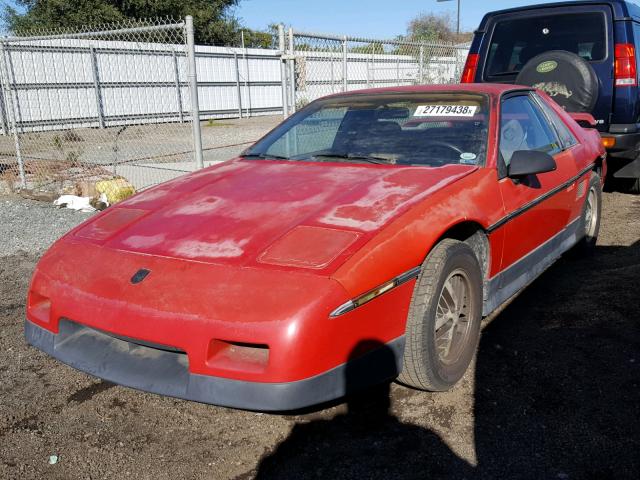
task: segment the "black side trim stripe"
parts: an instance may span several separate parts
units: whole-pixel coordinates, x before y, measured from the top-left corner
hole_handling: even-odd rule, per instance
[[[565,189],[589,172],[593,170],[595,163],[586,167],[575,176],[564,183],[556,187],[507,215],[487,228],[487,232],[490,233],[494,231],[520,215],[533,208],[544,201]]]
[[[581,237],[579,233],[580,222],[579,218],[573,221],[557,234],[497,274],[492,278],[485,281],[483,315],[487,316],[505,302],[532,282],[557,260],[561,255],[572,247]]]

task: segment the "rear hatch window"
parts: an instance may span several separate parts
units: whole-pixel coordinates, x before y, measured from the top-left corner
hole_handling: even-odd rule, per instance
[[[529,60],[539,54],[552,50],[564,50],[577,54],[586,60],[595,62],[604,60],[607,56],[607,37],[605,15],[599,12],[580,13],[549,15],[533,17],[504,19],[496,23],[489,48],[488,58],[484,72],[485,80],[504,81],[512,80]]]

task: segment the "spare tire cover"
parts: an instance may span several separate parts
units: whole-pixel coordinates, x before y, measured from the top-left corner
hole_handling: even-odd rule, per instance
[[[597,75],[589,63],[574,53],[559,50],[557,51],[550,51],[537,55],[527,62],[518,75],[516,80],[517,84],[535,87],[545,92],[567,111],[572,112],[592,112],[598,99],[599,87]]]

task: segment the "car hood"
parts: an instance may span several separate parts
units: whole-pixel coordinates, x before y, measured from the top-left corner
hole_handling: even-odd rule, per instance
[[[362,246],[370,238],[414,204],[475,170],[474,166],[452,165],[435,168],[254,160],[237,159],[187,175],[145,191],[109,209],[81,226],[70,236],[76,241],[89,241],[110,248],[150,255],[184,259],[212,263],[246,265],[251,263],[306,268],[323,269]]]

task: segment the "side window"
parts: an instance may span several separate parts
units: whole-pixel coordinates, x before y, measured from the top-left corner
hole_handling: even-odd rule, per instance
[[[538,95],[534,93],[535,98],[545,114],[553,124],[558,134],[563,149],[569,148],[577,144],[578,142],[574,135],[551,107]]]
[[[554,155],[561,151],[560,144],[555,132],[542,113],[538,109],[531,98],[526,94],[508,98],[502,102],[500,129],[500,139],[499,150],[505,166],[509,166],[513,152],[521,150],[531,150],[542,151]]]

